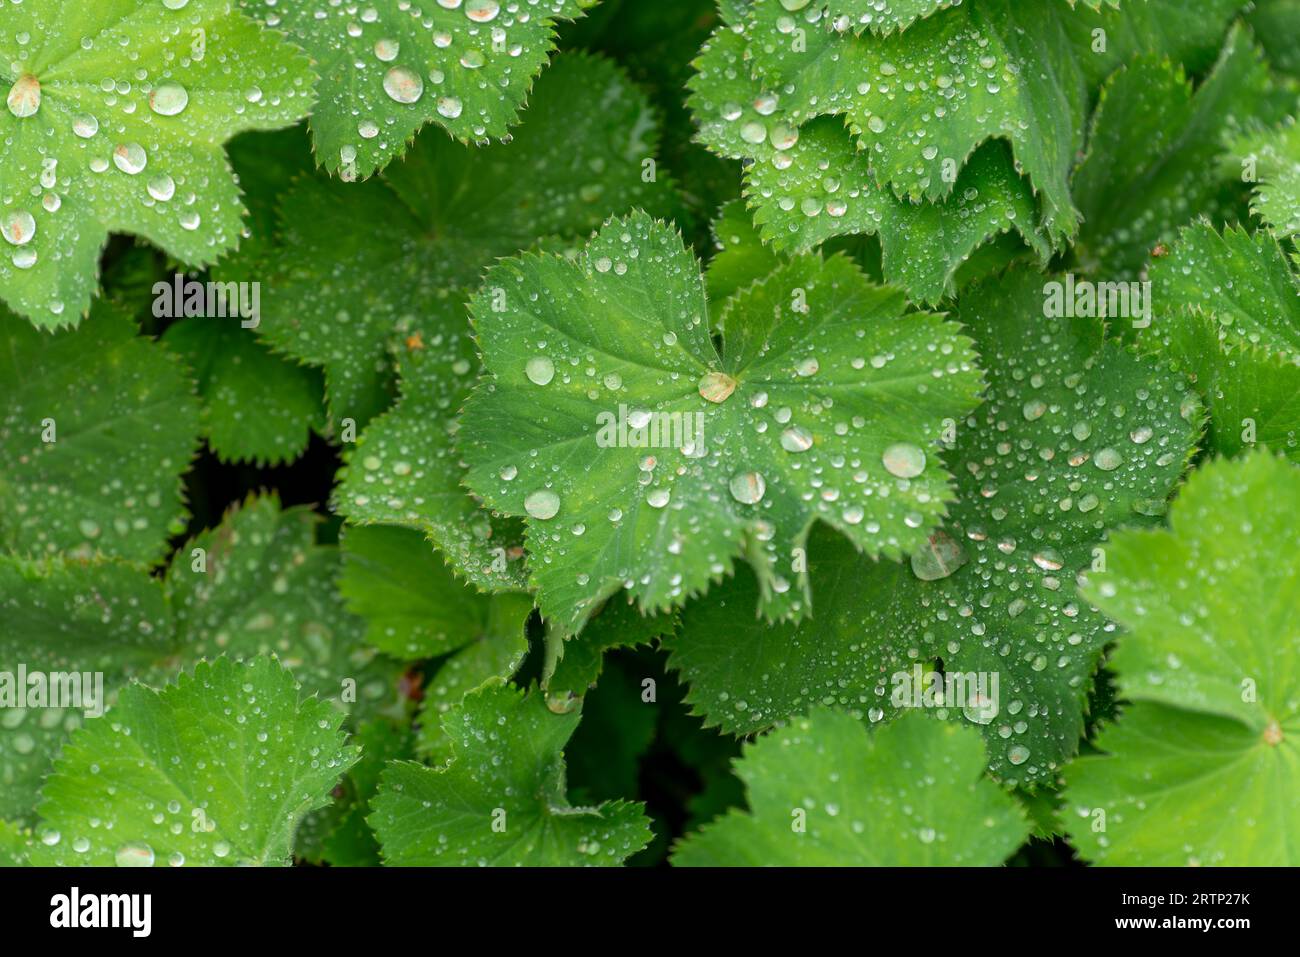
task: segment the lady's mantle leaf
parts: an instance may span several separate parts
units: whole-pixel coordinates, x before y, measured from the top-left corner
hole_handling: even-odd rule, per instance
[[[808,531],[818,517],[872,555],[900,556],[915,547],[944,513],[949,476],[932,458],[945,418],[957,419],[973,407],[982,381],[967,339],[936,315],[905,315],[902,295],[871,284],[846,260],[803,257],[726,303],[721,316],[723,348],[716,348],[699,265],[670,228],[639,213],[607,223],[575,260],[533,254],[495,266],[471,306],[488,376],[481,382],[464,411],[459,439],[470,469],[466,481],[492,509],[527,517],[530,570],[542,611],[565,630],[577,631],[603,598],[625,587],[647,612],[673,607],[728,572],[738,553],[753,563],[762,584],[764,611],[774,616],[806,613],[807,580],[799,561]]]
[[[200,410],[180,359],[136,334],[133,322],[114,307],[100,304],[82,330],[48,334],[35,330],[0,307],[0,393],[5,400],[0,416],[0,497],[6,504],[0,515],[0,547],[20,554],[41,555],[63,552],[82,558],[98,553],[145,562],[161,559],[168,536],[184,530],[180,477],[199,444]]]
[[[1044,317],[1044,276],[1022,271],[963,293],[961,316],[989,370],[988,400],[957,432],[955,447],[944,458],[957,469],[959,499],[943,528],[913,552],[909,568],[867,561],[830,535],[815,539],[809,551],[815,618],[798,624],[756,625],[743,614],[757,595],[750,575],[683,610],[681,632],[669,641],[673,664],[690,684],[688,699],[711,723],[744,735],[822,703],[864,711],[874,722],[917,705],[915,671],[942,661],[943,672],[985,679],[966,699],[940,702],[939,716],[978,724],[985,735],[994,772],[1013,783],[1047,779],[1075,750],[1083,728],[1083,705],[1110,625],[1076,595],[1075,577],[1103,558],[1107,529],[1159,515],[1191,452],[1199,428],[1200,404],[1179,377],[1101,338],[1101,321]]]
[[[810,4],[793,14],[775,0],[755,0],[745,25],[749,56],[766,89],[778,91],[783,117],[796,129],[815,116],[838,113],[869,155],[876,177],[901,195],[936,200],[953,193],[957,172],[981,143],[990,138],[1006,138],[1042,201],[1044,223],[1055,240],[1073,235],[1079,220],[1069,194],[1068,175],[1081,142],[1086,96],[1085,81],[1064,26],[1073,13],[1059,0],[989,0],[952,7],[889,37],[859,37],[833,29],[820,6]]]
[[[393,762],[382,777],[370,820],[380,840],[385,863],[400,866],[457,865],[616,865],[647,845],[652,834],[640,803],[611,800],[595,807],[572,807],[566,797],[563,749],[579,723],[578,711],[558,715],[547,710],[540,692],[527,693],[495,680],[466,697],[461,707],[445,716],[444,727],[454,743],[454,757],[447,765],[435,769],[411,762]]]
[[[405,528],[378,525],[349,527],[342,538],[344,563],[338,586],[351,611],[368,620],[367,641],[399,660],[441,658],[423,695],[419,748],[428,754],[445,745],[440,716],[461,701],[465,693],[492,677],[508,678],[517,670],[529,648],[525,626],[534,606],[531,597],[519,591],[485,595],[455,577],[437,552],[418,532]]]
[[[723,156],[746,159],[746,194],[764,238],[780,248],[807,250],[834,236],[878,234],[884,251],[885,274],[889,280],[903,286],[913,298],[932,302],[951,290],[952,276],[976,247],[1013,226],[1045,260],[1049,250],[1037,227],[1037,207],[1028,184],[1017,175],[1003,144],[990,144],[962,170],[952,202],[916,204],[900,199],[877,183],[866,152],[858,150],[840,121],[826,117],[797,128],[783,110],[782,95],[749,76],[744,36],[728,28],[717,30],[698,59],[689,103],[700,126],[700,140]]]
[[[97,260],[111,230],[142,235],[178,259],[194,265],[207,265],[238,243],[244,211],[221,144],[240,131],[288,126],[306,113],[313,99],[313,78],[305,56],[232,9],[231,0],[97,0],[93,3],[32,0],[7,6],[0,27],[0,83],[8,108],[0,111],[0,181],[4,186],[0,207],[0,297],[41,327],[75,325],[86,312],[98,278]]]
[[[473,151],[433,131],[425,133],[402,162],[389,168],[381,179],[358,184],[306,180],[285,197],[281,209],[282,244],[268,257],[263,317],[259,332],[275,349],[325,369],[331,427],[337,430],[348,417],[359,427],[386,407],[391,356],[425,348],[447,351],[466,330],[462,291],[476,285],[484,268],[496,258],[532,247],[541,236],[578,236],[595,228],[608,213],[637,205],[666,206],[667,183],[643,180],[643,161],[654,156],[659,134],[648,102],[611,62],[583,55],[560,58],[539,84],[528,119],[510,143]]]
[[[1249,233],[1230,227],[1220,235],[1209,224],[1201,223],[1185,229],[1167,256],[1155,260],[1150,269],[1154,300],[1160,304],[1162,315],[1152,332],[1158,334],[1163,326],[1175,327],[1188,311],[1214,317],[1224,340],[1251,345],[1300,365],[1300,285],[1278,241],[1268,232]]]
[[[267,25],[284,30],[311,55],[320,76],[320,101],[311,119],[317,156],[328,170],[362,178],[387,165],[428,121],[436,122],[461,142],[506,138],[508,127],[516,122],[533,83],[554,48],[555,23],[576,19],[597,0],[447,0],[413,6],[408,0],[375,0],[368,4],[320,4],[266,0],[239,0],[241,7]],[[585,96],[595,104],[595,90]]]
[[[362,717],[383,709],[401,711],[397,704],[398,667],[363,644],[363,622],[347,612],[333,587],[338,570],[337,549],[313,544],[319,519],[307,509],[280,510],[273,498],[261,498],[227,514],[218,528],[200,534],[179,551],[162,583],[139,567],[117,562],[49,561],[34,563],[0,557],[0,617],[7,625],[0,633],[0,671],[15,672],[21,663],[31,672],[104,672],[104,693],[109,704],[131,676],[150,683],[170,680],[179,668],[203,658],[226,654],[239,660],[274,652],[306,688],[342,711]],[[39,784],[68,734],[83,723],[84,712],[75,708],[43,709],[4,709],[0,731],[0,816],[23,818],[31,813]]]
[[[1143,344],[1158,353],[1192,380],[1211,411],[1207,447],[1223,455],[1234,455],[1257,442],[1300,462],[1300,289],[1278,241],[1267,233],[1249,234],[1229,227],[1221,236],[1205,223],[1184,230],[1180,240],[1149,268],[1160,313],[1150,329],[1142,333]]]
[[[1134,61],[1108,79],[1092,121],[1087,155],[1072,180],[1075,198],[1085,218],[1073,253],[1085,272],[1110,280],[1136,278],[1157,240],[1173,240],[1176,230],[1199,215],[1221,218],[1235,212],[1236,190],[1225,189],[1225,178],[1214,175],[1226,131],[1237,129],[1249,118],[1267,115],[1264,104],[1269,86],[1268,70],[1248,31],[1233,29],[1213,71],[1194,92],[1181,69],[1164,60],[1146,57]]]
[[[747,789],[749,812],[733,811],[678,843],[672,863],[681,866],[996,866],[1006,860],[1028,835],[1028,825],[1016,802],[983,776],[985,761],[982,743],[973,731],[912,716],[870,733],[858,718],[820,707],[746,746],[736,768]]]
[[[198,389],[206,407],[206,437],[215,454],[224,461],[278,464],[296,459],[306,448],[312,431],[324,429],[323,386],[319,371],[278,358],[234,320],[194,317],[173,324],[164,334],[161,341],[184,357],[196,375]]]
[[[272,659],[260,658],[243,665],[221,658],[200,664],[160,692],[136,685],[126,688],[107,717],[89,722],[70,739],[42,791],[40,841],[32,847],[33,862],[42,865],[143,866],[289,864],[295,831],[306,813],[325,804],[336,781],[358,758],[357,749],[344,746],[340,714],[314,698],[302,699],[292,675]]]
[[[448,323],[464,330],[424,342],[402,362],[401,387],[403,396],[392,409],[373,420],[349,454],[334,492],[332,508],[356,525],[383,524],[419,530],[436,546],[458,574],[482,590],[524,590],[522,523],[515,519],[492,516],[460,484],[465,470],[452,444],[459,423],[455,416],[470,393],[478,363],[466,317],[459,315]]]
[[[5,700],[0,713],[0,817],[30,821],[39,789],[67,735],[84,724],[86,712],[101,713],[106,701],[91,701],[95,673],[103,673],[103,693],[107,699],[131,677],[151,676],[155,665],[177,651],[161,584],[140,569],[119,563],[48,562],[27,563],[0,556],[0,671],[17,677],[21,666],[29,673],[75,673],[85,711],[74,707],[48,708],[48,697],[39,708],[30,696],[26,708],[16,700]],[[6,697],[18,689],[9,686]]]
[[[1112,660],[1124,697],[1133,702],[1096,742],[1103,755],[1083,757],[1066,770],[1069,831],[1080,851],[1094,862],[1119,865],[1177,865],[1296,866],[1300,861],[1300,638],[1293,615],[1300,602],[1300,563],[1294,545],[1300,536],[1300,469],[1260,451],[1237,461],[1216,460],[1194,473],[1170,512],[1170,529],[1120,534],[1111,542],[1107,572],[1092,577],[1086,594],[1126,628]]]
[[[1251,209],[1262,220],[1271,225],[1280,239],[1300,234],[1300,125],[1292,118],[1286,125],[1274,131],[1264,131],[1241,137],[1232,144],[1228,170],[1243,180],[1255,184],[1255,201]]]

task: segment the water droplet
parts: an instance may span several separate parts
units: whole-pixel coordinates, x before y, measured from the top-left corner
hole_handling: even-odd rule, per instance
[[[414,103],[419,100],[423,92],[423,81],[420,76],[407,67],[392,67],[385,75],[383,81],[383,87],[387,95],[393,100],[399,103],[408,104]]]
[[[1123,459],[1119,452],[1112,448],[1107,447],[1098,451],[1094,457],[1094,463],[1099,470],[1106,471],[1111,471],[1117,468],[1123,463]]]
[[[919,549],[910,556],[911,569],[918,579],[925,581],[934,581],[948,577],[967,562],[968,558],[960,542],[941,530],[930,536],[926,545]]]
[[[530,381],[539,386],[544,386],[550,383],[554,377],[555,369],[553,361],[549,358],[544,356],[536,356],[528,360],[525,367],[525,374]]]
[[[460,116],[462,111],[462,103],[459,98],[452,96],[446,96],[438,99],[436,106],[437,112],[445,118],[454,119]]]
[[[186,108],[189,98],[187,90],[179,83],[170,82],[159,85],[149,96],[149,103],[152,110],[156,113],[163,116],[173,116],[179,114]]]
[[[381,38],[375,42],[373,49],[375,55],[381,62],[390,62],[396,59],[400,50],[400,42],[389,38]]]
[[[10,111],[15,117],[24,118],[35,114],[39,109],[41,102],[41,89],[40,84],[36,77],[28,74],[19,77],[10,89],[7,99],[7,104]]]
[[[765,479],[760,473],[751,471],[735,474],[730,481],[729,486],[731,494],[735,500],[743,504],[755,504],[763,498],[766,488]]]
[[[137,175],[144,169],[147,163],[147,156],[145,150],[137,143],[125,143],[117,145],[114,149],[112,156],[114,164],[122,171],[130,175]]]
[[[1009,749],[1008,754],[1008,759],[1012,765],[1020,765],[1027,761],[1030,755],[1029,749],[1022,745],[1016,745]]]
[[[787,452],[798,453],[807,451],[813,446],[814,438],[811,432],[801,426],[791,426],[783,431],[780,437],[780,444]]]
[[[0,234],[10,245],[21,246],[31,241],[36,231],[36,223],[32,214],[24,210],[12,210],[5,213],[0,218]]]
[[[712,403],[722,403],[733,394],[737,384],[736,380],[728,374],[721,372],[709,372],[699,379],[698,389],[700,396]]]
[[[468,0],[465,6],[465,15],[471,20],[478,23],[486,23],[496,18],[500,9],[498,0]]]
[[[95,116],[88,114],[82,114],[74,117],[72,128],[74,134],[81,138],[86,139],[93,137],[98,132],[99,126],[99,122]]]
[[[153,867],[155,860],[155,852],[146,844],[125,844],[116,851],[115,858],[116,865],[120,867]]]
[[[539,489],[528,494],[524,503],[526,512],[532,517],[541,520],[548,520],[552,518],[558,513],[560,506],[559,496],[554,492],[548,489]]]
[[[150,178],[147,184],[147,190],[152,198],[160,202],[168,202],[175,194],[175,183],[171,176],[164,173]]]
[[[886,448],[882,455],[882,462],[886,470],[892,475],[902,478],[910,478],[918,476],[924,471],[926,463],[926,456],[922,449],[910,443],[895,443]]]
[[[666,506],[670,499],[670,490],[665,488],[657,488],[650,491],[646,496],[646,500],[649,505],[655,508],[662,508]]]

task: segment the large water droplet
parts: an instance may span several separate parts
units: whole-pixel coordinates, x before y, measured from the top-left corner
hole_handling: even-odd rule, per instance
[[[461,114],[463,107],[460,99],[453,96],[446,96],[438,99],[436,106],[437,112],[445,118],[452,119],[458,118]]]
[[[99,122],[95,116],[88,114],[82,114],[74,118],[72,127],[74,134],[81,138],[86,139],[93,137],[97,132],[99,128]]]
[[[173,116],[182,112],[187,107],[189,96],[185,88],[177,83],[170,82],[159,85],[149,96],[149,103],[152,110],[159,115],[168,116]]]
[[[902,478],[910,478],[918,476],[924,471],[926,460],[925,452],[916,445],[909,443],[895,443],[886,448],[882,455],[882,462],[886,470],[892,475]]]
[[[811,432],[801,426],[791,426],[783,431],[780,437],[780,443],[783,449],[789,452],[796,453],[807,451],[812,447],[814,439]]]
[[[715,403],[721,403],[733,394],[737,384],[736,380],[728,374],[721,372],[710,372],[701,377],[698,386],[699,395],[708,401]]]
[[[13,245],[21,246],[31,241],[36,231],[36,223],[32,214],[24,210],[12,210],[5,213],[0,218],[0,233],[6,241]]]
[[[729,486],[731,494],[735,500],[743,504],[755,504],[763,499],[766,488],[765,480],[761,473],[750,471],[735,474],[730,481]]]
[[[537,356],[528,360],[525,367],[525,374],[530,381],[539,386],[544,386],[550,383],[554,377],[555,369],[553,361],[549,358],[544,356]]]
[[[541,520],[548,520],[552,518],[558,513],[560,505],[559,495],[548,489],[539,489],[528,494],[525,499],[525,510],[531,517]]]
[[[120,867],[152,867],[155,861],[155,852],[146,844],[125,844],[116,851],[115,858],[116,865]]]
[[[170,201],[175,192],[175,183],[170,175],[163,173],[150,178],[147,184],[147,189],[151,197],[160,202]]]
[[[478,23],[486,23],[496,18],[500,9],[498,0],[468,0],[465,6],[465,14],[471,20]]]
[[[120,170],[130,175],[136,175],[144,169],[147,163],[147,156],[145,150],[137,143],[124,143],[115,147],[112,155],[114,163]]]
[[[28,74],[19,77],[12,86],[7,98],[7,104],[10,111],[16,117],[23,118],[33,115],[38,111],[41,103],[41,89],[40,84],[36,77]]]
[[[408,68],[399,66],[391,69],[385,74],[383,81],[383,87],[388,96],[393,100],[399,103],[408,104],[414,103],[419,100],[423,92],[423,81],[419,75]]]
[[[960,542],[941,530],[929,537],[927,544],[912,554],[910,560],[912,570],[918,579],[925,581],[934,581],[948,577],[967,562],[968,558]]]
[[[1098,451],[1094,457],[1094,463],[1099,470],[1106,471],[1111,471],[1119,467],[1122,463],[1123,459],[1119,452],[1112,448],[1107,447]]]

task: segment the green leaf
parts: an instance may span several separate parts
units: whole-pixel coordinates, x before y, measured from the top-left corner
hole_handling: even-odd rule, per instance
[[[1205,222],[1186,228],[1167,256],[1157,259],[1150,268],[1154,300],[1162,305],[1163,325],[1176,326],[1182,313],[1192,311],[1213,317],[1219,324],[1222,337],[1238,343],[1246,343],[1300,364],[1300,285],[1277,240],[1267,232],[1250,233],[1229,227],[1221,235]]]
[[[196,375],[198,390],[206,408],[206,437],[219,460],[274,465],[294,460],[306,449],[312,431],[324,429],[321,376],[317,370],[294,364],[274,355],[247,330],[226,320],[193,316],[169,327],[161,340],[183,356]]]
[[[22,828],[8,821],[0,820],[0,867],[18,867],[25,865],[30,838]]]
[[[1209,70],[1220,53],[1225,34],[1245,5],[1241,0],[1199,0],[1195,4],[1183,0],[1127,0],[1117,9],[1102,6],[1095,10],[1081,7],[1062,21],[1089,86],[1093,89],[1117,69],[1138,57],[1165,58],[1181,65],[1189,75],[1196,75]]]
[[[138,866],[221,865],[288,865],[295,831],[306,813],[325,804],[336,781],[358,758],[357,749],[344,746],[340,715],[322,701],[301,697],[292,675],[272,659],[260,658],[242,665],[224,658],[201,663],[160,692],[136,685],[126,688],[107,718],[90,722],[71,737],[42,791],[40,841],[33,849],[33,862],[42,865]]]
[[[100,303],[81,330],[50,335],[32,328],[0,307],[0,392],[6,399],[0,418],[0,497],[7,505],[0,517],[0,545],[13,552],[40,555],[62,552],[83,558],[98,553],[151,563],[165,555],[167,537],[183,530],[185,516],[180,479],[196,449],[201,415],[180,359],[136,334],[134,324],[115,307]]]
[[[526,626],[533,607],[531,596],[516,591],[485,595],[455,578],[442,559],[416,531],[391,526],[359,526],[346,529],[342,542],[344,561],[339,587],[351,610],[368,621],[367,641],[401,661],[441,657],[421,703],[418,750],[425,755],[443,753],[450,744],[442,733],[441,715],[460,703],[465,693],[493,677],[508,678],[517,670],[529,648]]]
[[[470,393],[478,364],[466,317],[454,320],[463,330],[420,345],[403,363],[402,397],[392,409],[372,421],[346,459],[331,503],[334,510],[356,525],[386,524],[418,530],[437,547],[457,574],[484,590],[519,590],[527,587],[523,562],[523,529],[520,521],[490,515],[461,485],[465,469],[452,443],[459,424],[456,415]]]
[[[1265,48],[1274,68],[1300,79],[1300,47],[1293,42],[1295,36],[1300,35],[1300,0],[1257,0],[1247,12],[1247,20]]]
[[[21,663],[31,672],[103,672],[104,693],[109,705],[130,677],[161,684],[190,663],[224,654],[239,659],[275,653],[305,687],[343,712],[362,717],[384,710],[403,713],[397,690],[400,668],[363,644],[364,623],[347,612],[333,586],[339,562],[336,548],[313,544],[318,517],[305,508],[281,511],[275,499],[267,496],[230,511],[218,528],[201,533],[178,552],[161,584],[141,567],[103,560],[26,562],[0,556],[0,611],[13,628],[0,638],[0,671],[14,672]],[[0,815],[12,818],[30,814],[39,784],[66,736],[83,722],[79,710],[14,710],[0,718]]]
[[[776,269],[783,260],[772,246],[764,243],[742,201],[733,200],[724,205],[711,225],[711,229],[716,249],[705,270],[706,291],[710,301],[722,301],[744,288],[764,278]]]
[[[281,212],[282,243],[266,262],[265,284],[277,291],[264,304],[260,333],[276,350],[325,369],[330,423],[337,430],[347,417],[362,425],[389,405],[390,356],[424,348],[451,351],[467,331],[461,303],[489,262],[533,246],[541,236],[576,236],[595,228],[609,211],[664,202],[667,184],[642,181],[643,160],[654,157],[658,130],[647,101],[611,62],[584,55],[562,57],[539,83],[527,119],[510,143],[477,150],[454,143],[435,131],[424,133],[402,162],[391,166],[380,179],[358,184],[305,180],[282,199]],[[585,107],[600,101],[600,111]]]
[[[979,145],[990,138],[1005,137],[1041,199],[1044,225],[1055,241],[1073,235],[1079,221],[1069,194],[1068,175],[1081,141],[1081,123],[1086,105],[1085,80],[1063,26],[1073,14],[1058,0],[989,0],[952,7],[890,37],[857,37],[832,30],[812,5],[793,16],[774,0],[753,3],[745,28],[754,69],[769,90],[780,90],[780,108],[787,122],[799,127],[816,115],[840,114],[863,150],[869,151],[875,176],[901,195],[934,200],[951,195],[956,185],[944,167],[960,169]]]
[[[109,702],[97,697],[95,672],[102,673],[104,699],[108,699],[133,676],[151,675],[155,664],[178,651],[160,583],[140,569],[117,563],[91,564],[54,558],[32,563],[0,556],[0,618],[6,623],[0,631],[0,671],[16,677],[22,667],[29,674],[76,673],[80,701],[71,700],[68,707],[21,707],[9,700],[0,711],[0,817],[27,821],[34,808],[40,785],[66,737]]]
[[[1284,126],[1272,131],[1259,131],[1237,138],[1231,145],[1231,156],[1224,162],[1230,172],[1255,183],[1252,212],[1271,227],[1279,238],[1293,237],[1300,232],[1300,125],[1292,118]]]
[[[895,699],[904,677],[939,660],[945,673],[979,680],[986,699],[946,700],[938,716],[977,724],[985,736],[993,772],[1010,784],[1042,782],[1075,752],[1083,727],[1084,704],[1110,625],[1076,593],[1075,579],[1103,555],[1108,528],[1153,521],[1189,459],[1200,425],[1200,403],[1181,378],[1113,343],[1103,341],[1099,322],[1044,317],[1044,277],[1022,270],[965,292],[960,315],[989,371],[988,402],[958,427],[955,447],[943,457],[956,473],[958,497],[943,528],[912,554],[909,567],[865,560],[835,536],[819,535],[808,548],[815,617],[799,624],[763,625],[747,616],[758,586],[748,574],[683,611],[681,630],[668,642],[672,664],[689,684],[688,699],[710,724],[738,734],[751,733],[817,705],[837,704],[882,720],[917,704],[910,695]]]
[[[1231,214],[1236,195],[1224,189],[1226,181],[1210,173],[1222,157],[1224,132],[1237,129],[1250,117],[1259,115],[1270,81],[1259,49],[1243,29],[1234,28],[1212,73],[1194,92],[1182,69],[1160,59],[1140,58],[1113,75],[1102,89],[1100,102],[1092,121],[1087,155],[1076,172],[1072,186],[1084,220],[1074,253],[1084,270],[1110,280],[1136,278],[1157,240],[1174,238],[1175,230],[1199,216],[1225,217]]]
[[[1284,454],[1300,465],[1300,366],[1255,346],[1224,338],[1226,332],[1212,316],[1184,312],[1162,326],[1163,335],[1157,335],[1159,353],[1193,382],[1210,412],[1210,425],[1204,447],[1220,455],[1234,455],[1258,443]]]
[[[981,381],[966,339],[936,315],[903,314],[901,294],[869,284],[847,259],[804,257],[727,302],[722,313],[724,349],[715,348],[700,267],[671,229],[641,213],[607,223],[576,259],[531,255],[494,266],[471,306],[487,375],[463,412],[460,436],[471,488],[494,510],[527,517],[530,573],[544,615],[574,633],[605,597],[624,587],[647,613],[674,607],[728,572],[739,553],[757,568],[769,616],[806,612],[807,576],[784,577],[816,518],[826,521],[871,555],[905,553],[941,518],[949,494],[947,473],[924,460],[946,417],[959,417],[972,407]],[[494,310],[492,289],[506,290],[504,310]]]
[[[959,175],[954,195],[944,203],[898,201],[889,191],[877,186],[865,154],[856,148],[849,133],[833,118],[822,118],[807,123],[794,147],[781,154],[781,166],[757,161],[746,170],[747,197],[758,205],[754,216],[765,237],[781,248],[807,250],[834,236],[880,233],[884,272],[891,282],[899,284],[915,299],[932,303],[954,292],[954,276],[977,248],[1013,227],[1044,263],[1051,251],[1036,227],[1036,204],[1027,182],[1016,174],[1004,143],[990,143],[976,150]]]
[[[409,759],[412,753],[412,733],[408,728],[381,718],[362,722],[351,741],[360,749],[360,759],[346,774],[340,786],[335,789],[336,801],[307,815],[297,833],[294,855],[313,863],[327,863],[333,866],[378,866],[381,862],[378,841],[366,820],[370,812],[370,802],[376,792],[383,769],[389,761]]]
[[[571,807],[566,796],[563,750],[579,722],[579,713],[555,714],[547,710],[540,692],[528,693],[495,680],[466,697],[461,707],[444,717],[445,729],[454,741],[455,755],[444,767],[430,768],[411,762],[392,762],[382,777],[371,818],[387,864],[399,866],[460,865],[514,865],[557,866],[618,864],[649,843],[650,831],[640,803],[609,801],[595,807]]]
[[[418,534],[408,529],[384,526],[360,526],[347,529],[342,540],[344,564],[338,587],[352,612],[368,620],[367,641],[399,660],[414,660],[444,655],[491,635],[511,635],[521,652],[527,647],[523,629],[533,607],[529,596],[516,593],[484,595],[455,578],[435,551]]]
[[[363,178],[390,163],[426,123],[435,122],[460,142],[506,138],[553,48],[557,22],[575,20],[597,0],[530,0],[525,4],[502,3],[497,0],[468,0],[413,7],[404,0],[376,0],[366,7],[336,6],[325,12],[308,4],[239,0],[244,10],[270,27],[283,30],[310,55],[320,77],[320,101],[310,119],[317,158],[331,173]]]
[[[838,119],[817,119],[798,129],[784,111],[782,98],[749,77],[744,36],[724,27],[714,33],[698,60],[689,103],[700,126],[700,140],[721,155],[749,159],[745,171],[746,194],[764,239],[780,249],[807,250],[834,236],[878,234],[884,249],[885,276],[916,298],[932,302],[952,290],[952,277],[976,247],[1014,226],[1044,260],[1050,251],[1037,226],[1037,206],[1027,182],[1018,176],[1003,144],[988,144],[959,175],[956,194],[950,203],[918,204],[896,198],[891,190],[879,186],[867,158]]]
[[[1096,745],[1106,754],[1082,758],[1066,770],[1069,830],[1076,845],[1090,861],[1116,865],[1294,866],[1300,862],[1300,755],[1296,754],[1300,733],[1300,643],[1292,618],[1300,597],[1300,566],[1293,548],[1279,547],[1300,537],[1300,469],[1259,451],[1236,461],[1216,460],[1194,473],[1170,511],[1170,528],[1118,535],[1110,545],[1107,572],[1091,577],[1087,595],[1125,627],[1111,662],[1129,705],[1118,722],[1104,730]]]
[[[207,265],[239,242],[244,211],[221,144],[242,130],[283,128],[305,115],[315,96],[307,58],[232,9],[230,0],[195,0],[178,7],[145,0],[98,0],[93,4],[33,0],[10,8],[0,27],[0,90],[6,90],[8,109],[0,112],[0,138],[6,145],[0,169],[5,195],[0,221],[7,242],[0,260],[0,298],[43,328],[76,325],[87,312],[99,275],[97,261],[111,231],[140,234],[178,259],[195,266]]]
[[[610,600],[599,614],[595,615],[579,635],[563,641],[553,673],[548,676],[544,686],[549,695],[582,697],[590,687],[595,686],[602,670],[605,653],[611,650],[649,645],[672,633],[676,626],[676,617],[669,615],[647,616],[640,613],[634,604],[614,597]]]
[[[750,811],[732,811],[679,843],[672,858],[676,866],[990,866],[1001,864],[1028,836],[1028,826],[1017,804],[984,776],[984,750],[976,733],[912,716],[870,733],[857,718],[820,707],[746,746],[736,769],[746,786]]]

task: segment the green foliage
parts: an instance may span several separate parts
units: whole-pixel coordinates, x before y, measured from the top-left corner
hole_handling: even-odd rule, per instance
[[[1300,470],[1266,453],[1256,452],[1234,462],[1220,460],[1207,464],[1191,478],[1171,510],[1170,528],[1121,534],[1111,544],[1109,569],[1089,581],[1088,595],[1125,628],[1111,664],[1119,674],[1122,694],[1132,702],[1121,719],[1096,742],[1104,754],[1082,758],[1067,771],[1070,832],[1084,855],[1100,863],[1123,865],[1296,865],[1300,854],[1292,835],[1300,818],[1297,773],[1299,641],[1286,621],[1300,600],[1300,570],[1293,550],[1275,551],[1276,543],[1297,541],[1300,507]]]
[[[367,0],[21,0],[0,21],[0,865],[959,865],[1300,865],[1295,542],[1300,541],[1300,0]],[[167,293],[183,281],[235,295],[250,313]]]
[[[0,213],[6,247],[0,259],[0,298],[42,328],[76,325],[87,312],[97,283],[99,257],[111,231],[141,235],[181,261],[204,267],[238,244],[244,210],[221,145],[240,131],[286,127],[304,116],[313,103],[315,78],[305,56],[237,12],[227,0],[158,3],[153,0],[105,0],[91,4],[38,0],[9,8],[0,27],[0,83],[9,109],[0,112],[0,183],[4,183],[4,208]]]
[[[454,755],[446,767],[430,768],[410,762],[392,763],[382,778],[371,821],[380,840],[386,863],[398,866],[449,865],[480,866],[485,864],[546,866],[618,864],[646,845],[651,835],[639,803],[608,801],[594,807],[570,807],[565,792],[564,747],[579,722],[579,713],[552,714],[538,692],[528,693],[494,680],[472,694],[443,720],[447,734],[454,740]]]
[[[290,673],[270,658],[260,658],[242,666],[223,658],[197,666],[160,692],[136,685],[124,690],[109,720],[93,720],[75,734],[63,752],[42,792],[40,842],[33,848],[33,863],[94,866],[279,865],[288,864],[295,832],[305,813],[325,804],[336,779],[358,759],[357,749],[344,744],[339,715],[317,699],[302,699]]]

